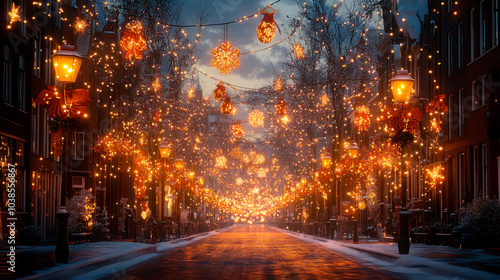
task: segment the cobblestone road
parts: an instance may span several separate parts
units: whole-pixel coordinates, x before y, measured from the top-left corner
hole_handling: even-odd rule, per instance
[[[151,280],[162,279],[395,279],[400,277],[388,275],[371,267],[362,266],[363,262],[354,260],[312,244],[307,243],[262,225],[238,225],[228,230],[190,245],[179,250],[169,252],[130,272],[123,279],[147,279]]]

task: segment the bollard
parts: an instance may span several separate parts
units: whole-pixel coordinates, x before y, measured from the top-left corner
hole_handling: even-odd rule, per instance
[[[358,243],[359,240],[358,235],[358,220],[354,219],[356,220],[353,220],[354,231],[353,238],[353,243]]]

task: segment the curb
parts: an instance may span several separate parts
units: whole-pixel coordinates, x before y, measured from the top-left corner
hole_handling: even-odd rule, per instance
[[[103,259],[95,259],[79,264],[67,266],[68,265],[60,265],[58,271],[51,271],[39,274],[31,275],[20,279],[28,280],[35,279],[68,279],[76,275],[83,274],[90,271],[112,264],[129,260],[136,258],[140,256],[152,253],[156,253],[157,251],[158,243],[149,247],[142,248],[129,252],[125,254],[113,255]]]

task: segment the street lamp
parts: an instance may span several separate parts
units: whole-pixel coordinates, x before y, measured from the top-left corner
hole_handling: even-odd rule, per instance
[[[164,140],[163,139],[158,146],[158,150],[159,149],[162,162],[162,167],[161,188],[161,192],[160,207],[161,213],[164,217],[165,215],[165,191],[164,180],[165,165],[167,164],[167,160],[170,156],[172,151],[172,144],[168,141]]]
[[[168,141],[161,141],[160,145],[158,147],[160,152],[161,158],[165,159],[169,158],[172,150],[172,146],[170,142]]]
[[[406,207],[406,181],[404,177],[405,175],[405,164],[403,156],[403,150],[404,146],[400,142],[401,161],[402,201],[402,207],[399,216],[399,233],[398,244],[399,254],[409,254],[410,245],[408,224],[409,214]],[[395,101],[403,104],[409,101],[413,89],[414,79],[409,76],[407,70],[398,70],[396,76],[390,80],[392,93]]]
[[[53,65],[58,82],[64,84],[64,105],[66,105],[66,95],[65,88],[67,84],[76,82],[77,77],[83,60],[84,56],[75,50],[75,46],[69,45],[63,45],[58,52],[55,53],[52,57]],[[69,250],[67,228],[68,220],[70,215],[67,211],[65,205],[66,192],[68,172],[64,172],[65,177],[63,181],[64,186],[61,186],[61,207],[55,215],[57,220],[58,226],[57,239],[55,251],[56,263],[67,263],[69,256]],[[68,163],[68,154],[67,151],[64,157],[66,166]],[[67,147],[67,137],[65,146]]]
[[[174,165],[176,170],[179,171],[183,171],[185,167],[185,162],[183,158],[178,158],[174,160]]]
[[[355,142],[352,142],[350,146],[347,150],[347,153],[350,158],[353,159],[357,158],[358,152],[359,152],[359,148]]]
[[[331,168],[332,160],[330,153],[326,152],[322,155],[321,162],[322,160],[322,167],[328,170]]]

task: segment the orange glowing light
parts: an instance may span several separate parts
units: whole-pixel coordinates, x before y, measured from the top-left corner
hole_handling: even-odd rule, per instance
[[[370,124],[370,108],[365,105],[361,105],[363,106],[357,106],[356,109],[356,115],[354,121],[355,126],[359,128],[362,131],[368,131]]]
[[[194,96],[194,95],[196,88],[194,87],[190,87],[188,90],[187,94],[189,99],[193,98]]]
[[[141,33],[142,33],[142,24],[137,21],[127,23],[126,28],[120,41],[120,46],[123,51],[125,51],[125,58],[131,62],[134,58],[139,60],[143,59],[142,52],[146,50],[147,46],[146,42],[144,38]]]
[[[284,98],[279,97],[278,99],[278,103],[275,106],[275,110],[277,115],[285,115],[286,111],[286,104],[283,99]]]
[[[280,75],[277,75],[276,79],[274,81],[274,87],[275,91],[279,92],[283,91],[284,84],[284,80],[282,79]]]
[[[258,110],[254,110],[249,114],[248,118],[249,124],[254,127],[258,127],[260,126],[264,127],[264,122],[265,118],[264,113]]]
[[[276,27],[278,27],[279,32],[281,33],[278,26],[274,20],[274,13],[279,12],[278,10],[274,10],[271,6],[268,6],[259,12],[264,15],[263,19],[259,24],[256,31],[257,31],[257,36],[260,42],[264,43],[268,43],[272,41],[275,36]]]
[[[159,77],[156,77],[152,84],[152,87],[155,92],[156,92],[162,88],[160,87],[162,87],[160,82]]]
[[[12,3],[12,5],[11,9],[8,13],[9,19],[9,24],[8,28],[10,28],[12,24],[16,22],[21,21],[20,10],[20,6],[18,6],[16,7],[15,3]]]
[[[240,138],[244,135],[244,130],[242,126],[238,123],[236,124],[232,124],[231,129],[232,133],[235,137]]]
[[[304,49],[301,45],[299,41],[297,44],[292,44],[293,48],[292,52],[295,54],[297,60],[305,58]]]
[[[445,176],[441,173],[444,171],[444,167],[440,166],[435,166],[434,168],[430,169],[426,169],[426,177],[430,180],[428,181],[430,188],[435,188],[438,184],[442,184],[444,182]]]
[[[86,19],[77,18],[74,24],[75,33],[81,32],[80,33],[84,34],[87,27],[89,26],[86,20]]]
[[[233,48],[230,42],[227,41],[222,43],[217,47],[212,50],[211,54],[213,58],[211,62],[211,66],[216,69],[218,69],[221,74],[228,74],[231,70],[240,67],[239,55],[240,57],[240,50],[236,48]]]
[[[226,87],[222,84],[224,83],[220,82],[216,85],[216,90],[215,88],[213,92],[214,98],[215,100],[219,101],[223,99],[227,94],[226,91]]]
[[[228,115],[232,114],[234,108],[234,104],[231,101],[230,97],[226,97],[224,101],[222,102],[221,106],[221,110],[222,114]]]

